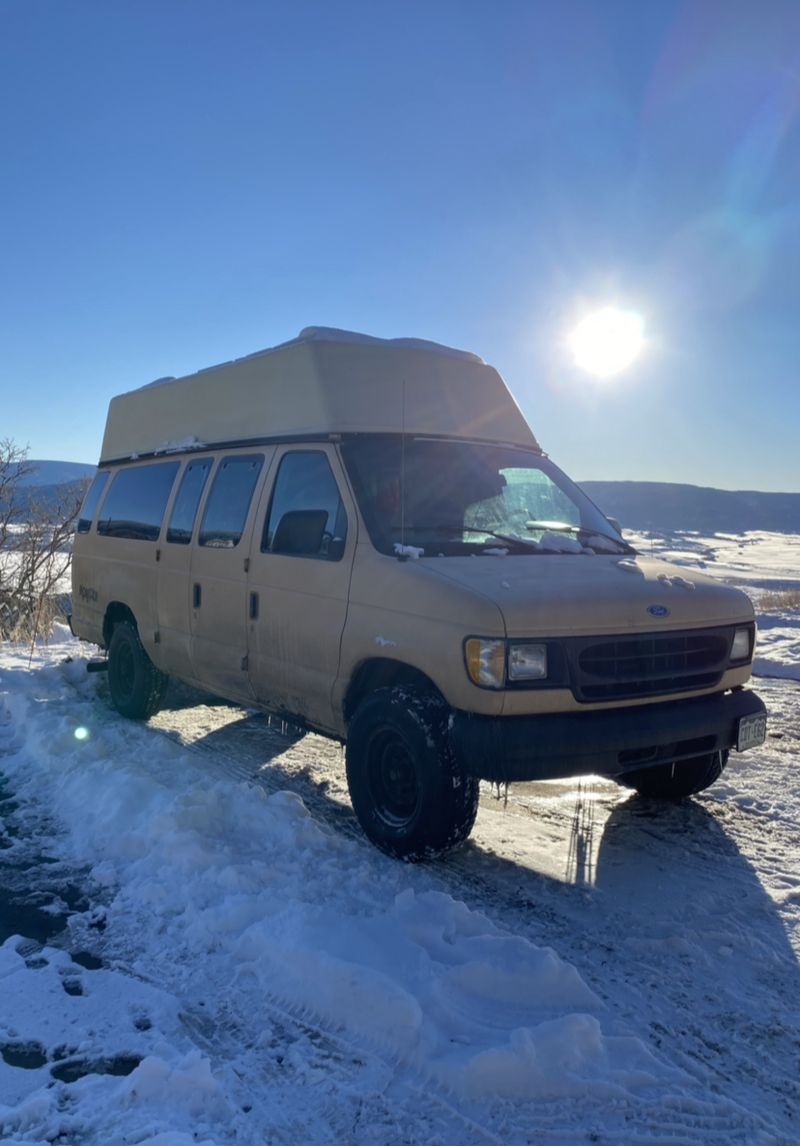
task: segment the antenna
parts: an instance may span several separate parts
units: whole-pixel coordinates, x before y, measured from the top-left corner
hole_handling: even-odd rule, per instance
[[[401,384],[401,472],[400,476],[401,526],[400,531],[402,551],[402,558],[406,559],[405,548],[406,541],[405,524],[406,484],[405,476],[406,460],[406,381],[403,377]]]

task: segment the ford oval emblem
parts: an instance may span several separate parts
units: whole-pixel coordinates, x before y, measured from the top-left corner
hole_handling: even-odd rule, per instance
[[[670,610],[665,606],[659,604],[648,606],[647,610],[648,614],[657,617],[664,617],[670,615]]]

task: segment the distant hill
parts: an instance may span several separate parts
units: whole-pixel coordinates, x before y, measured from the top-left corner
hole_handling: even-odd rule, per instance
[[[800,533],[800,493],[774,493],[751,491],[730,491],[681,484],[631,481],[588,481],[579,483],[591,499],[607,514],[617,518],[624,528],[669,532],[679,530],[698,531],[704,533],[724,532],[765,531]]]
[[[19,479],[14,494],[14,509],[12,520],[19,522],[29,521],[32,507],[36,516],[42,512],[60,516],[64,507],[81,498],[88,482],[97,470],[92,464],[49,460],[30,459],[23,464],[26,471]]]
[[[53,519],[61,517],[64,507],[69,507],[83,499],[91,474],[76,480],[47,485],[23,484],[15,491],[13,521],[22,523],[31,520],[31,511],[36,518],[42,513],[53,515]]]
[[[81,480],[94,474],[96,467],[92,464],[58,461],[29,459],[24,465],[26,470],[31,467],[31,471],[20,478],[20,485],[55,486]]]

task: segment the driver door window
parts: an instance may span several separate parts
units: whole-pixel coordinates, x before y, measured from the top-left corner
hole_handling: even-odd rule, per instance
[[[326,455],[319,451],[291,451],[282,458],[276,479],[261,544],[261,552],[334,561],[339,561],[343,557],[347,533],[347,518],[337,484]]]

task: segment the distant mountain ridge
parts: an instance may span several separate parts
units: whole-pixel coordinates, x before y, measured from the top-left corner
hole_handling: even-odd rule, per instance
[[[45,514],[52,514],[54,519],[62,515],[65,509],[81,499],[89,481],[97,469],[92,464],[47,460],[30,459],[21,464],[24,471],[15,486],[13,493],[12,522],[24,523]],[[12,473],[19,468],[19,464],[11,467]]]
[[[26,471],[31,469],[20,478],[19,485],[30,486],[54,486],[81,480],[94,474],[96,468],[93,464],[48,460],[29,459],[23,464]]]
[[[580,484],[589,497],[607,514],[617,518],[624,528],[669,532],[680,530],[705,533],[759,531],[800,533],[800,493],[777,493],[753,491],[731,491],[673,483],[629,481],[585,481]]]

